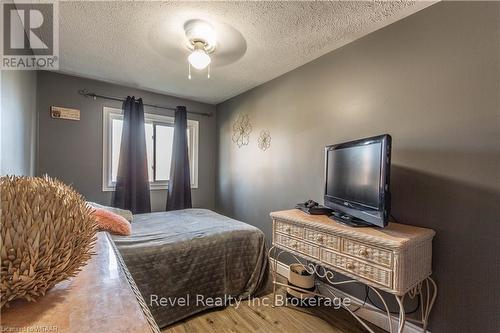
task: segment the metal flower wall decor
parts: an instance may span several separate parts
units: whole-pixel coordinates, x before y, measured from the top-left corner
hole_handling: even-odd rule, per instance
[[[248,145],[249,141],[249,137],[252,130],[252,126],[248,115],[244,114],[245,115],[239,115],[235,122],[233,124],[233,130],[232,141],[236,143],[240,149],[243,145]]]
[[[269,147],[270,149],[271,139],[270,132],[267,130],[262,130],[258,139],[258,146],[261,150],[266,151]]]

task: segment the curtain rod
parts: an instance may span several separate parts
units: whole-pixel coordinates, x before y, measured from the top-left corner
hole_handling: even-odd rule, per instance
[[[94,93],[89,92],[85,89],[83,89],[78,91],[79,94],[85,97],[91,97],[95,100],[97,98],[119,101],[123,102],[126,99],[118,97],[102,95]],[[156,105],[152,104],[143,103],[144,106],[152,107],[154,108],[165,109],[169,110],[176,111],[176,108],[169,107]],[[196,114],[209,117],[212,116],[212,113],[201,112],[195,111],[187,111],[187,113]]]

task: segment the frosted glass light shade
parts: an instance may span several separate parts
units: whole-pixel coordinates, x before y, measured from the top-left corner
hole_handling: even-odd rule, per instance
[[[211,62],[211,58],[210,57],[204,50],[196,48],[188,57],[188,60],[191,65],[195,68],[199,70],[206,68]]]

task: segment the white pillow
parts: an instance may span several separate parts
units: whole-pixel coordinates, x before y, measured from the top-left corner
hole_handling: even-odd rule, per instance
[[[101,205],[97,203],[87,201],[87,204],[92,207],[96,208],[100,208],[106,210],[123,217],[124,218],[130,222],[132,222],[133,218],[133,215],[131,211],[118,208]]]

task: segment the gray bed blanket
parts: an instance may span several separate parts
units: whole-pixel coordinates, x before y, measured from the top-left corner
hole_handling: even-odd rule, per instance
[[[268,277],[268,263],[264,235],[260,230],[252,226],[204,209],[188,209],[176,211],[135,215],[132,224],[132,236],[111,236],[154,317],[159,327],[164,327],[210,307],[219,306],[221,301],[225,300],[225,305],[229,305],[233,297],[245,298],[260,292],[266,285]]]

